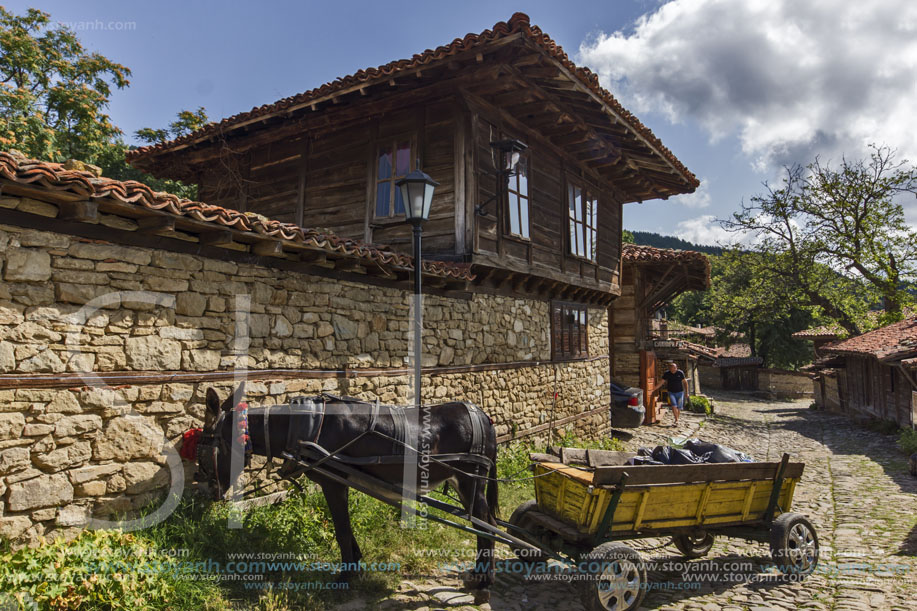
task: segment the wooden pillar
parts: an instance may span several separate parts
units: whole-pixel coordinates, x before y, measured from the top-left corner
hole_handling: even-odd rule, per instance
[[[641,385],[644,395],[644,405],[646,410],[644,424],[654,424],[658,422],[656,410],[656,354],[652,351],[640,350],[640,369]]]

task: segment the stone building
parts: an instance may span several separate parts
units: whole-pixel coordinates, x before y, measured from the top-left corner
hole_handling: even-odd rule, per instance
[[[365,71],[212,125],[179,140],[138,151],[130,159],[140,169],[197,183],[203,204],[152,191],[143,184],[106,179],[81,162],[50,163],[0,151],[0,535],[24,545],[52,533],[71,535],[88,522],[146,505],[185,472],[174,469],[174,445],[184,431],[201,423],[206,388],[226,390],[245,378],[251,405],[274,404],[321,390],[403,404],[410,397],[409,342],[412,260],[393,182],[407,168],[419,164],[440,183],[425,231],[423,401],[469,400],[493,417],[500,440],[547,433],[551,423],[585,437],[605,434],[609,424],[609,306],[620,293],[621,211],[625,203],[693,191],[698,181],[647,129],[521,13],[508,22],[409,59]]]

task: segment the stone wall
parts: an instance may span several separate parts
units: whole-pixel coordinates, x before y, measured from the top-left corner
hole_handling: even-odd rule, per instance
[[[701,388],[703,392],[711,390],[721,390],[723,385],[721,376],[720,369],[711,365],[699,364],[697,368]]]
[[[171,480],[163,449],[175,445],[183,431],[201,424],[205,389],[215,385],[225,397],[233,381],[203,382],[199,374],[241,367],[252,370],[246,398],[253,405],[284,403],[293,396],[326,390],[396,404],[409,402],[408,362],[410,295],[402,290],[175,253],[96,242],[60,234],[0,225],[0,456],[0,535],[26,545],[51,534],[73,535],[91,518],[103,518],[148,504]],[[608,405],[607,315],[601,308],[589,309],[590,360],[566,363],[545,362],[550,358],[549,310],[547,302],[475,293],[469,300],[429,295],[425,301],[424,364],[433,369],[424,379],[424,401],[468,400],[479,405],[493,417],[499,435],[520,434],[533,427],[558,419]],[[608,433],[608,413],[602,412],[569,425],[578,435],[593,436]],[[95,385],[91,373],[124,377],[113,386]],[[173,381],[144,382],[141,375],[175,374]],[[185,465],[186,482],[190,482],[191,465]],[[99,309],[83,307],[94,300]]]
[[[813,396],[812,377],[805,373],[778,369],[762,369],[757,369],[757,390],[769,392],[779,397],[797,398]],[[699,365],[698,368],[701,387],[704,390],[722,390],[722,380],[719,368],[708,365]]]
[[[806,373],[776,369],[759,369],[758,374],[758,389],[770,392],[779,397],[789,397],[796,398],[813,396],[813,386],[812,377]]]

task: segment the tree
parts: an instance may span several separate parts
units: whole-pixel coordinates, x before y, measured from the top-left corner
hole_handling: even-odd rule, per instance
[[[154,190],[169,192],[184,198],[193,200],[197,198],[197,186],[170,179],[160,179],[132,167],[126,162],[125,154],[129,147],[119,140],[113,144],[102,158],[98,160],[104,175],[117,180],[135,180],[148,185]],[[176,120],[172,121],[166,129],[143,128],[134,133],[140,140],[152,144],[183,136],[206,124],[208,120],[204,107],[200,107],[195,111],[182,110],[178,113]]]
[[[149,144],[155,144],[164,142],[168,140],[177,138],[192,132],[206,125],[209,121],[206,113],[204,107],[200,107],[195,111],[184,110],[179,112],[175,121],[171,122],[167,128],[163,129],[143,128],[134,133],[140,140]]]
[[[798,290],[773,273],[767,259],[762,254],[735,249],[724,252],[722,256],[711,256],[711,288],[706,291],[692,291],[678,296],[667,310],[670,317],[682,323],[700,326],[714,326],[717,330],[717,344],[728,346],[739,341],[747,341],[753,355],[762,357],[766,365],[794,369],[811,360],[811,350],[807,343],[791,337],[792,333],[817,324],[817,310],[805,304]]]
[[[866,312],[872,305],[882,303],[886,313],[878,322],[882,324],[901,319],[903,307],[913,300],[906,286],[917,270],[917,233],[906,222],[900,199],[904,193],[917,193],[917,167],[909,166],[907,161],[895,162],[895,152],[887,147],[873,147],[868,160],[849,161],[845,156],[837,169],[817,159],[804,168],[798,165],[787,167],[780,188],[775,188],[765,183],[765,193],[755,197],[729,220],[720,222],[726,229],[755,236],[754,251],[765,257],[771,273],[785,284],[792,284],[814,306],[854,336],[868,327]]]
[[[635,244],[634,234],[630,231],[625,229],[626,230],[622,230],[622,243],[629,244]]]
[[[29,8],[24,16],[17,16],[0,6],[0,144],[5,148],[15,147],[31,157],[56,161],[74,158],[93,163],[106,153],[113,140],[121,133],[105,112],[113,87],[120,89],[128,86],[129,69],[97,53],[89,53],[83,47],[72,30],[51,24],[49,13]]]
[[[99,54],[86,52],[73,31],[65,27],[53,25],[49,14],[30,8],[24,16],[14,15],[0,6],[0,148],[15,148],[36,159],[62,161],[73,158],[99,166],[103,174],[114,179],[139,181],[158,191],[165,191],[191,199],[196,199],[196,186],[154,177],[131,167],[125,162],[125,154],[129,147],[122,139],[122,132],[105,113],[113,87],[122,89],[128,86],[129,69]],[[153,144],[184,135],[209,122],[202,106],[195,111],[182,110],[166,129],[143,128],[134,133],[141,141]]]

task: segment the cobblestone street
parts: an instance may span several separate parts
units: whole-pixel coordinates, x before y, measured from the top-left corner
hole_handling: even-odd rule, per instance
[[[648,539],[628,543],[654,563],[687,563],[701,573],[730,576],[726,582],[693,582],[697,589],[687,589],[682,567],[672,571],[651,570],[649,581],[659,587],[650,591],[642,603],[645,609],[683,609],[693,611],[780,609],[853,610],[882,609],[909,611],[917,608],[917,480],[907,473],[906,458],[894,445],[895,438],[860,428],[847,418],[808,409],[809,401],[763,401],[742,394],[715,394],[717,414],[711,419],[686,414],[677,428],[670,426],[672,416],[666,412],[661,426],[643,427],[627,445],[629,449],[658,444],[673,436],[696,436],[750,453],[756,461],[778,461],[784,452],[807,465],[796,491],[793,511],[806,515],[816,527],[822,549],[818,572],[799,584],[787,581],[772,565],[767,544],[719,538],[706,558],[688,561],[663,539]],[[458,579],[447,578],[425,583],[403,582],[398,592],[380,605],[385,609],[491,609],[495,611],[550,611],[582,609],[577,585],[560,582],[527,582],[520,576],[500,574],[488,605],[473,607],[470,595],[458,588]]]

